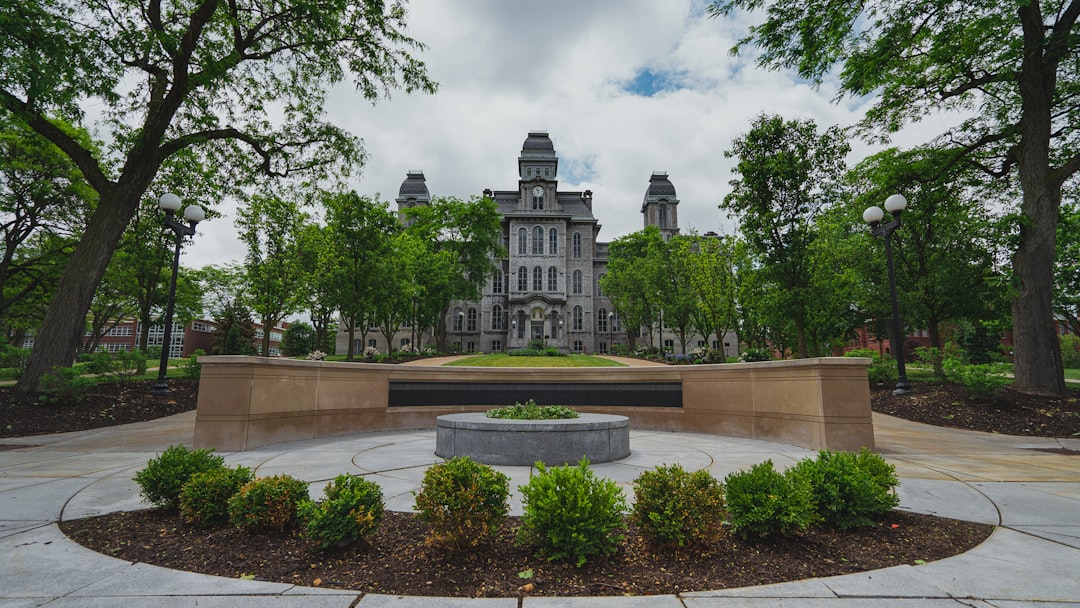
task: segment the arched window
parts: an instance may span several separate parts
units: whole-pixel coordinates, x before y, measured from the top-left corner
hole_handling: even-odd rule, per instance
[[[536,266],[533,270],[533,292],[539,292],[543,290],[543,271],[540,266]]]
[[[494,270],[494,273],[492,279],[492,293],[499,294],[503,292],[503,273],[501,269]]]
[[[537,210],[544,210],[544,199],[542,193],[538,195],[536,191],[540,188],[533,189],[532,200],[532,209]],[[539,175],[539,169],[537,169],[537,175]]]
[[[495,304],[492,308],[491,330],[503,330],[503,310],[500,304]]]
[[[470,307],[467,312],[466,331],[473,332],[477,332],[478,322],[478,317],[476,308]]]
[[[572,277],[572,293],[576,295],[582,294],[583,287],[582,286],[582,272],[579,270],[574,270]]]
[[[463,327],[462,323],[464,314],[461,308],[457,307],[451,312],[452,318],[452,331],[461,333],[463,331]]]
[[[583,329],[583,309],[580,305],[576,305],[573,309],[573,319],[572,317],[573,330],[579,331]]]
[[[524,337],[525,329],[525,313],[522,309],[517,312],[517,320],[516,324],[517,332],[517,338],[520,339]]]
[[[575,232],[572,238],[572,254],[573,258],[578,259],[582,258],[581,252],[582,246],[582,242],[581,233]]]
[[[621,331],[619,327],[619,318],[618,314],[613,314],[611,322],[612,327],[612,331],[616,332]]]
[[[526,267],[522,266],[518,268],[517,289],[518,291],[523,292],[528,290],[528,272]]]
[[[559,237],[558,228],[552,227],[549,231],[549,244],[548,248],[551,255],[557,255],[559,250],[558,243]]]
[[[532,255],[543,255],[544,239],[544,231],[542,227],[538,226],[533,228],[532,237]]]
[[[548,280],[547,291],[553,292],[558,290],[558,272],[556,266],[551,266],[548,270]]]
[[[596,321],[597,325],[597,330],[601,332],[606,332],[608,323],[607,312],[605,308],[600,308],[597,312],[597,317]]]
[[[658,223],[660,228],[668,228],[668,209],[666,204],[662,203],[658,207]]]
[[[527,232],[526,228],[522,227],[518,230],[518,255],[526,255],[528,251],[527,246]]]

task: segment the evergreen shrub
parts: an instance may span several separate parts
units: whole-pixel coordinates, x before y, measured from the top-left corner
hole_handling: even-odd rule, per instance
[[[893,490],[898,483],[894,468],[877,455],[864,448],[860,453],[820,451],[816,459],[804,459],[788,471],[788,475],[800,477],[808,481],[813,493],[818,515],[825,524],[844,530],[859,527],[873,526],[877,517],[891,510],[899,504],[899,500]]]
[[[382,491],[378,484],[356,475],[340,474],[324,488],[325,499],[317,502],[307,500],[299,504],[298,513],[304,524],[304,536],[314,541],[318,549],[322,550],[355,542],[375,531],[384,514],[384,503]]]
[[[579,568],[592,556],[606,557],[615,553],[625,536],[621,533],[626,502],[617,484],[610,480],[597,478],[589,467],[587,459],[583,458],[577,466],[556,467],[548,469],[540,462],[536,463],[537,472],[526,485],[519,488],[523,496],[524,513],[518,533],[519,544],[536,547],[537,555],[552,560],[570,560]]]
[[[663,466],[641,473],[633,483],[635,501],[631,517],[644,535],[659,543],[682,547],[689,544],[705,544],[716,541],[721,535],[725,515],[723,486],[707,471],[686,472],[679,464],[667,466]]]
[[[298,506],[309,499],[307,483],[287,475],[278,475],[264,478],[258,478],[244,485],[228,502],[229,521],[246,532],[256,532],[266,530],[282,531],[296,522]]]
[[[476,546],[491,537],[498,530],[508,511],[509,478],[491,467],[475,462],[464,455],[430,467],[426,472],[420,488],[415,497],[415,507],[419,519],[429,526],[428,543],[446,545],[459,550]]]
[[[181,518],[186,522],[201,527],[207,527],[228,522],[228,500],[250,481],[253,476],[251,469],[241,466],[234,468],[226,467],[214,468],[194,475],[182,486],[178,499]]]
[[[771,459],[752,467],[748,470],[731,473],[724,479],[724,488],[730,524],[733,530],[745,539],[752,535],[763,538],[779,533],[785,535],[806,530],[819,520],[812,488],[805,477],[781,473],[775,470]]]
[[[148,461],[147,466],[136,473],[134,480],[141,488],[141,496],[155,506],[170,511],[176,511],[179,505],[179,496],[184,485],[196,474],[224,467],[224,458],[214,454],[212,449],[189,450],[185,445],[172,445],[156,457]]]

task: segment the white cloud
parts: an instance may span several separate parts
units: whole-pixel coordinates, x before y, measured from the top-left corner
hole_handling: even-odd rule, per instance
[[[392,201],[408,169],[424,169],[432,195],[467,198],[486,189],[516,189],[518,153],[529,130],[548,130],[560,159],[560,190],[593,190],[594,212],[603,227],[601,238],[607,241],[641,228],[640,205],[652,170],[667,170],[680,198],[679,221],[683,229],[733,231],[717,205],[729,190],[733,160],[723,157],[732,142],[762,112],[814,119],[821,129],[836,124],[851,125],[861,117],[865,103],[832,104],[833,88],[815,89],[785,73],[757,68],[749,51],[733,57],[728,52],[751,22],[744,15],[718,20],[704,17],[702,0],[665,1],[637,0],[562,0],[531,3],[496,0],[413,0],[409,5],[409,34],[429,46],[421,55],[441,89],[434,95],[395,93],[373,107],[345,83],[330,92],[328,112],[332,121],[365,139],[369,160],[353,186],[357,191]],[[187,248],[184,264],[194,266],[243,260],[244,250],[235,237],[230,210],[229,217],[202,224],[197,242]],[[676,87],[646,98],[625,89],[643,69],[662,75]],[[931,121],[904,134],[897,142],[911,145],[940,132],[941,121]],[[853,163],[873,148],[854,141]]]

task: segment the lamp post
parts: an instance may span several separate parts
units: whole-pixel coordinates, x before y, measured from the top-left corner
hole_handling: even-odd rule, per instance
[[[891,243],[891,236],[901,225],[901,215],[907,206],[907,199],[898,193],[887,197],[884,206],[894,219],[883,224],[884,212],[877,206],[868,207],[863,214],[863,219],[871,226],[871,234],[876,237],[883,237],[885,241],[889,285],[892,309],[891,348],[896,358],[898,370],[898,380],[893,395],[906,395],[912,393],[906,375],[904,358],[902,326],[900,318],[894,266]]]
[[[459,310],[457,314],[459,326],[459,333],[458,354],[464,353],[463,343],[464,325],[464,321],[465,313]]]
[[[184,212],[184,218],[188,221],[188,226],[174,219],[175,214],[181,207],[181,200],[177,195],[170,193],[161,194],[158,202],[159,206],[165,213],[165,225],[175,233],[176,238],[170,285],[166,308],[163,331],[162,351],[160,359],[158,379],[151,389],[153,393],[162,395],[171,393],[166,378],[171,338],[179,260],[184,236],[194,236],[196,225],[205,218],[205,212],[201,207],[194,205],[188,206]]]
[[[614,354],[613,333],[613,323],[614,313],[609,311],[608,315],[609,341],[609,346],[608,346],[610,354]]]

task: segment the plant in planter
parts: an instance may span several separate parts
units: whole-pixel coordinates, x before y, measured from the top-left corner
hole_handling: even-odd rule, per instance
[[[539,406],[531,398],[526,404],[516,403],[510,406],[488,410],[485,414],[488,418],[522,420],[574,419],[580,416],[578,412],[569,406]]]

